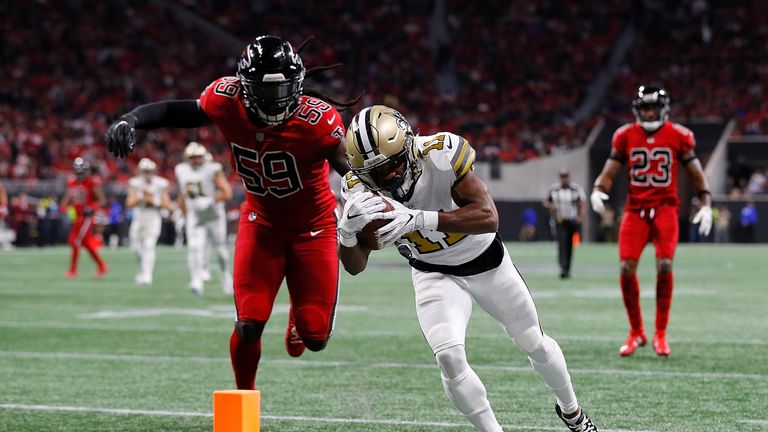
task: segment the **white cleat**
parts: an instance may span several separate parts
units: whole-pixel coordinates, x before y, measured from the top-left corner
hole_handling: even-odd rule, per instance
[[[191,292],[197,296],[202,296],[204,290],[202,281],[193,281],[189,283],[188,287]]]
[[[211,275],[210,270],[205,269],[200,271],[201,279],[202,277],[203,282],[207,282],[211,280],[212,276]]]
[[[142,286],[147,285],[151,285],[152,283],[152,278],[141,274],[137,274],[135,278],[135,281],[136,285]]]

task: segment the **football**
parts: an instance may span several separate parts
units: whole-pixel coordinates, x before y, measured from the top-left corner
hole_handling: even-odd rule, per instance
[[[368,224],[357,234],[358,244],[362,247],[369,250],[377,250],[381,249],[377,239],[376,231],[391,221],[393,219],[378,219],[372,221]],[[394,210],[394,208],[387,200],[383,199],[386,206],[383,212],[388,212]]]

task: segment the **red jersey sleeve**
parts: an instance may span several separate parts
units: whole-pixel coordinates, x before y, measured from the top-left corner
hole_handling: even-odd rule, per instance
[[[214,81],[205,88],[200,95],[199,102],[202,109],[212,120],[220,117],[229,115],[229,107],[233,106],[232,102],[237,96],[240,91],[239,78],[231,76],[225,76]]]
[[[612,148],[617,150],[622,156],[622,157],[626,159],[627,149],[627,135],[626,131],[630,128],[631,124],[625,124],[617,129],[613,134],[612,143]]]
[[[696,144],[694,135],[692,131],[686,127],[677,123],[673,123],[672,125],[678,133],[680,137],[680,143],[679,154],[683,154],[695,148]]]
[[[319,135],[319,140],[323,148],[337,148],[345,134],[345,128],[340,115],[332,105],[329,110],[323,113],[316,131]]]

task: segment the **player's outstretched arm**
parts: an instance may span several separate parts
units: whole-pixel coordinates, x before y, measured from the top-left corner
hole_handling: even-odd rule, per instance
[[[164,127],[179,128],[195,128],[213,123],[211,119],[207,116],[196,99],[188,100],[170,100],[157,102],[139,106],[130,112],[121,116],[109,126],[106,135],[106,140],[109,151],[118,157],[126,157],[133,149],[135,145],[135,129],[152,129]]]

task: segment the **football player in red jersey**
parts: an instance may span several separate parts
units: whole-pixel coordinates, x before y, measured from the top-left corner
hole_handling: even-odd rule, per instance
[[[97,265],[96,277],[101,277],[107,272],[108,268],[98,253],[99,242],[93,234],[94,222],[94,213],[105,204],[106,200],[101,188],[101,180],[96,176],[91,175],[89,162],[79,156],[73,162],[74,175],[68,179],[66,192],[60,207],[62,212],[66,212],[69,205],[74,206],[76,217],[72,224],[68,240],[72,249],[70,267],[64,276],[69,279],[76,277],[79,252],[81,246],[85,247]]]
[[[656,251],[656,266],[657,272],[655,333],[652,345],[659,356],[667,356],[671,352],[666,336],[673,286],[673,260],[679,232],[677,178],[678,165],[684,167],[690,176],[702,204],[692,223],[699,223],[699,233],[705,236],[709,234],[712,223],[711,199],[707,179],[694,151],[695,143],[693,133],[682,125],[668,121],[669,97],[663,88],[652,86],[640,86],[633,102],[633,110],[637,122],[623,125],[614,133],[610,155],[595,183],[590,199],[593,209],[601,215],[605,209],[604,202],[616,176],[624,163],[628,165],[627,173],[629,185],[628,195],[619,235],[620,268],[621,272],[620,284],[631,329],[625,343],[619,349],[620,356],[629,356],[648,342],[643,327],[639,297],[639,288],[636,272],[639,259],[648,240],[653,241]]]
[[[347,172],[342,138],[345,132],[341,117],[333,105],[350,106],[356,102],[341,103],[302,85],[306,74],[326,68],[305,69],[298,52],[286,41],[276,36],[259,36],[245,48],[239,59],[237,75],[217,79],[204,90],[199,99],[163,101],[140,106],[112,123],[107,133],[108,148],[117,156],[126,156],[135,145],[135,129],[151,129],[161,127],[196,127],[214,123],[231,144],[231,164],[241,178],[248,195],[242,207],[234,259],[234,297],[237,310],[237,320],[230,341],[230,355],[238,389],[252,389],[261,352],[261,336],[282,280],[286,279],[292,303],[286,335],[286,348],[291,356],[300,356],[305,348],[318,352],[326,346],[334,325],[339,277],[335,215],[336,200],[329,186],[328,165],[341,172]]]

